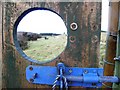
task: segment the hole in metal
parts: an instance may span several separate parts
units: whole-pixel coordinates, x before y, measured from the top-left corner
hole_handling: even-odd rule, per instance
[[[75,42],[76,41],[76,37],[75,36],[71,36],[69,37],[70,41],[71,42]]]
[[[93,9],[90,10],[93,11]]]
[[[51,62],[51,61],[56,59],[65,49],[67,45],[67,29],[65,24],[61,16],[57,13],[56,12],[46,8],[30,8],[22,13],[21,16],[19,16],[15,23],[14,27],[13,34],[14,41],[16,48],[18,51],[22,56],[22,57],[31,62],[38,63],[36,64],[41,64]]]

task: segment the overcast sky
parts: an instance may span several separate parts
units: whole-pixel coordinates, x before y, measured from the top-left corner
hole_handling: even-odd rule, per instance
[[[38,33],[53,33],[60,34],[67,33],[67,29],[62,19],[61,18],[61,17],[54,13],[50,11],[46,10],[37,10],[33,11],[26,15],[20,22],[18,26],[18,29],[16,30],[21,31],[31,32]]]
[[[102,2],[102,11],[101,24],[101,30],[106,31],[108,30],[108,16],[109,10],[108,12],[109,8],[109,4],[108,0],[102,0],[103,4]]]
[[[46,10],[36,10],[34,11],[33,11],[26,15],[20,22],[18,26],[18,29],[16,30],[21,31],[29,32],[40,33],[55,33],[60,34],[67,33],[67,30],[65,25],[62,19],[56,14],[50,11]],[[108,0],[101,0],[103,1],[102,6],[102,10],[101,25],[101,30],[106,31],[107,31],[108,27],[108,12],[109,4]]]

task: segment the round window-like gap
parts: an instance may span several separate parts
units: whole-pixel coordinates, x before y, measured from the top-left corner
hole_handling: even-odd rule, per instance
[[[46,63],[51,61],[58,57],[65,49],[67,44],[67,29],[65,24],[63,20],[57,12],[56,14],[56,12],[46,8],[31,8],[25,11],[19,16],[14,25],[13,35],[14,41],[16,48],[20,54],[21,54],[23,58],[27,59],[28,61],[40,64]]]

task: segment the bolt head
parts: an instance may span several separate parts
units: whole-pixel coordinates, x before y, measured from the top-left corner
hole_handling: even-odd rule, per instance
[[[30,69],[32,72],[33,68],[34,67],[29,67],[29,71]]]
[[[84,70],[84,73],[87,74],[88,72],[88,70]]]
[[[72,73],[72,69],[69,69],[69,73]]]
[[[32,83],[34,82],[34,79],[30,78],[29,82],[30,80],[30,83]]]

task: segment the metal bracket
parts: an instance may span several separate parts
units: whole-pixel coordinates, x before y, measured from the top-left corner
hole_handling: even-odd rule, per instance
[[[116,61],[120,61],[120,56],[113,59]]]
[[[61,87],[65,86],[63,85],[63,81],[62,77],[66,78],[67,87],[68,86],[76,86],[87,87],[91,87],[96,88],[96,87],[100,88],[102,86],[102,82],[111,82],[115,83],[120,81],[119,80],[118,78],[114,76],[115,77],[111,76],[103,76],[103,69],[101,68],[86,68],[70,67],[65,67],[63,63],[60,63],[56,66],[58,67],[46,66],[35,66],[31,65],[26,68],[26,77],[29,82],[35,84],[41,84],[54,85],[54,82],[56,85],[60,85],[60,87]],[[61,77],[60,78],[56,83],[55,81],[57,76]]]

